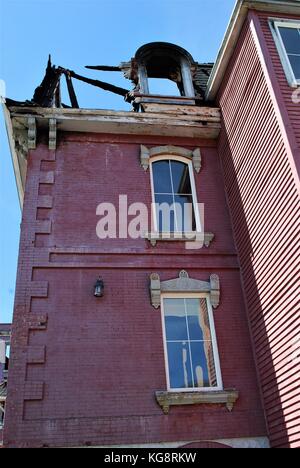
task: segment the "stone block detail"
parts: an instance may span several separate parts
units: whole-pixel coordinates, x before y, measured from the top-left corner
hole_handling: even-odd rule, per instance
[[[47,327],[48,318],[47,314],[43,313],[41,314],[28,316],[28,329],[31,330],[45,330]]]
[[[35,233],[38,234],[51,234],[52,222],[49,220],[44,220],[40,221],[37,221],[36,224]]]
[[[51,151],[51,147],[50,149],[49,147],[50,151],[47,152],[47,154],[45,153],[42,158],[42,161],[56,161],[56,155],[55,151]],[[54,144],[54,139],[53,142]],[[52,149],[54,149],[53,147]]]
[[[27,353],[27,363],[30,364],[45,364],[46,350],[45,346],[28,346]]]

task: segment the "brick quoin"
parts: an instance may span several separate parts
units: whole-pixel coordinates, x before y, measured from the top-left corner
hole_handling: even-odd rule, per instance
[[[96,206],[103,201],[117,204],[119,194],[128,194],[129,204],[140,200],[150,207],[151,195],[149,172],[145,173],[139,163],[140,143],[156,146],[173,142],[165,138],[149,138],[123,137],[121,142],[109,142],[111,135],[59,134],[51,196],[54,204],[47,214],[53,228],[45,235],[35,234],[29,259],[20,256],[22,278],[18,285],[19,292],[29,284],[31,299],[25,315],[23,311],[25,294],[16,301],[15,321],[23,321],[14,334],[14,355],[18,353],[20,333],[30,346],[25,363],[27,384],[24,395],[16,395],[20,409],[19,419],[11,418],[16,409],[8,401],[5,440],[6,446],[65,446],[146,443],[165,441],[229,438],[266,436],[266,431],[260,401],[240,281],[239,267],[231,230],[217,151],[210,141],[178,140],[180,146],[193,148],[200,143],[203,161],[202,173],[195,175],[198,198],[207,209],[206,229],[215,233],[215,240],[209,249],[186,251],[182,242],[162,243],[153,248],[147,240],[99,240],[96,235]],[[149,277],[152,271],[160,272],[162,280],[174,278],[183,267],[194,277],[206,281],[212,272],[219,274],[222,287],[222,302],[215,316],[224,388],[238,388],[241,397],[231,414],[222,406],[174,407],[166,417],[155,401],[154,392],[166,388],[161,319],[160,312],[151,307],[149,295]],[[41,163],[48,155],[48,149],[41,143],[29,158],[20,250],[26,252],[29,225],[35,230],[37,211],[41,204],[38,189],[41,179]],[[10,388],[19,388],[23,382],[25,368],[11,364]],[[93,286],[99,273],[105,282],[105,296],[98,302],[93,295]],[[40,318],[35,325],[32,321],[35,316]],[[31,270],[31,277],[24,274]]]

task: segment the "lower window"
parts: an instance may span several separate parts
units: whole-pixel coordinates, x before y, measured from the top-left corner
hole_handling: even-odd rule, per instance
[[[162,307],[165,350],[168,390],[180,391],[218,390],[222,390],[222,383],[219,360],[214,324],[212,308],[210,302],[209,296],[204,294],[198,295],[192,294],[185,297],[173,294],[162,296]]]

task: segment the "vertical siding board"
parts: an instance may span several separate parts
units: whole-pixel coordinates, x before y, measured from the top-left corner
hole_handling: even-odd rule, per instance
[[[222,164],[229,207],[242,270],[245,296],[255,349],[271,443],[275,447],[300,446],[300,392],[299,385],[300,365],[299,360],[293,358],[293,347],[299,334],[299,300],[300,206],[299,193],[284,136],[264,69],[250,25],[247,19],[219,94],[219,103],[222,110],[223,122],[219,143],[219,152]],[[297,152],[300,147],[300,118],[299,107],[291,103],[291,96],[267,20],[267,15],[261,14],[260,19],[274,65],[298,145]]]

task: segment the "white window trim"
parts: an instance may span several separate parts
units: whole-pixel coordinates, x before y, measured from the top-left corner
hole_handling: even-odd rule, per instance
[[[281,35],[279,29],[279,27],[300,29],[300,21],[280,19],[270,19],[270,25],[271,29],[277,48],[289,85],[292,87],[296,87],[300,86],[300,78],[298,81],[295,76]]]
[[[192,162],[186,158],[180,156],[172,155],[165,154],[165,155],[158,156],[150,158],[150,177],[151,181],[152,203],[152,214],[154,233],[158,235],[161,234],[164,236],[169,237],[170,235],[180,238],[184,237],[185,234],[189,235],[194,234],[198,234],[202,233],[202,226],[201,219],[198,207],[197,194]],[[158,224],[157,215],[155,207],[156,201],[155,202],[154,180],[153,173],[152,164],[158,161],[168,161],[170,160],[182,162],[188,165],[191,185],[193,205],[195,217],[196,225],[196,231],[190,232],[189,233],[183,232],[179,232],[171,233],[163,232],[161,233],[158,228]]]
[[[190,293],[186,294],[180,293],[163,293],[161,297],[161,315],[163,335],[165,367],[167,387],[167,392],[176,393],[207,392],[223,391],[223,385],[220,362],[217,340],[212,307],[210,297],[208,293]],[[209,387],[187,388],[171,388],[170,384],[169,369],[167,346],[164,311],[164,299],[171,299],[174,298],[179,299],[204,298],[207,300],[207,304],[210,328],[212,340],[213,352],[217,381],[217,387]]]

